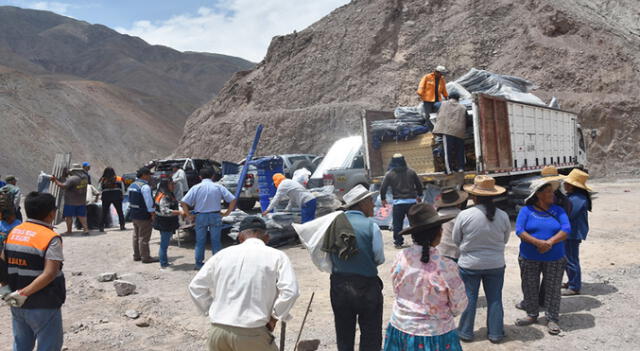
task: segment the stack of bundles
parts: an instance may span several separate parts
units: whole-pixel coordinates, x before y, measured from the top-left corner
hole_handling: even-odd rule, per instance
[[[270,240],[268,245],[272,247],[278,247],[295,243],[297,240],[297,234],[291,224],[295,222],[300,223],[300,216],[298,213],[284,212],[275,212],[267,215],[265,219]]]
[[[394,111],[394,117],[397,119],[415,121],[420,121],[424,122],[425,118],[425,113],[422,104],[417,105],[419,106],[403,107],[397,107]]]
[[[340,208],[342,204],[334,194],[334,185],[318,188],[310,189],[311,193],[315,196],[317,202],[316,217],[320,217],[335,211]]]
[[[424,119],[415,120],[405,119],[395,119],[391,120],[383,120],[372,122],[371,126],[373,135],[372,142],[374,149],[379,149],[384,141],[406,141],[418,135],[424,134],[430,131],[430,128],[425,125]]]
[[[239,228],[240,222],[249,215],[242,210],[236,209],[229,215],[222,218],[222,222],[226,225],[230,225],[231,227],[228,236],[234,240],[238,240],[237,239],[239,232]]]
[[[483,70],[479,70],[472,68],[469,72],[455,81],[460,86],[467,90],[468,93],[481,93],[494,96],[503,97],[510,100],[545,106],[546,104],[538,97],[530,93],[531,90],[536,88],[535,84],[525,79],[517,77],[497,74]],[[458,87],[457,89],[463,97],[466,95]]]

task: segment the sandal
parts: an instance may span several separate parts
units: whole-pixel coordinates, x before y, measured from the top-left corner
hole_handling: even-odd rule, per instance
[[[549,334],[552,335],[556,335],[560,334],[561,330],[557,322],[553,321],[549,321],[547,325],[547,329]]]
[[[531,325],[537,322],[537,317],[534,317],[528,316],[526,317],[517,319],[515,323],[516,326],[526,326]]]

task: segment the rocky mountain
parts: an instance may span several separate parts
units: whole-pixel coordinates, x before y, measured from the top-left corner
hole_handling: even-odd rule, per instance
[[[32,188],[39,169],[49,171],[54,153],[71,151],[75,161],[92,161],[96,173],[107,165],[112,165],[120,172],[131,171],[144,162],[168,155],[175,148],[187,117],[197,108],[216,95],[233,73],[252,68],[252,63],[239,58],[214,54],[177,51],[167,47],[150,45],[139,38],[120,34],[102,25],[95,25],[45,11],[28,10],[5,6],[0,8],[0,143],[3,155],[0,159],[0,174],[15,173]]]
[[[384,109],[417,104],[419,100],[415,93],[420,77],[441,63],[451,70],[450,81],[474,67],[525,78],[537,83],[540,88],[533,92],[547,101],[557,95],[563,108],[577,112],[586,131],[591,163],[589,167],[598,175],[637,175],[640,164],[640,84],[640,2],[633,0],[522,0],[354,0],[300,32],[274,38],[265,59],[251,71],[238,73],[227,83],[218,96],[190,116],[176,153],[225,158],[241,158],[251,142],[249,137],[258,123],[266,124],[259,153],[284,152],[324,152],[334,140],[347,135],[360,133],[359,117],[363,108]]]

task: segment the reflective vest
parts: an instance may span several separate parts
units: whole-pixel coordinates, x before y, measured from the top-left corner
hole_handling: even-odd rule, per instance
[[[151,215],[148,210],[142,193],[142,187],[146,185],[148,187],[148,183],[140,179],[138,179],[130,185],[128,190],[129,200],[131,212],[131,218],[137,220],[151,220]]]
[[[7,238],[4,251],[7,265],[9,287],[14,291],[22,289],[30,284],[40,275],[44,272],[45,262],[45,255],[53,238],[61,237],[47,226],[30,222],[24,222],[13,229]],[[61,268],[54,280],[48,285],[28,298],[22,308],[33,309],[51,309],[60,308],[66,298],[65,279]]]

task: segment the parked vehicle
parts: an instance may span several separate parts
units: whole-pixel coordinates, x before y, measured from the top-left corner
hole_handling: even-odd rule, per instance
[[[184,158],[180,158],[178,159],[171,159],[155,161],[154,179],[156,183],[159,179],[172,176],[174,166],[176,165],[184,170],[186,175],[189,188],[200,182],[199,173],[200,170],[208,167],[213,169],[216,174],[221,174],[221,163],[208,159]]]
[[[478,174],[492,175],[499,184],[508,188],[512,197],[511,204],[518,203],[523,198],[519,189],[525,186],[526,178],[536,174],[546,165],[555,165],[561,173],[568,173],[574,168],[584,168],[587,158],[582,131],[575,113],[548,107],[519,102],[482,94],[475,94],[467,109],[471,122],[465,144],[466,163],[464,176],[468,181]],[[403,153],[409,166],[415,170],[425,184],[433,184],[439,187],[450,186],[460,182],[461,174],[446,175],[443,171],[443,165],[436,152],[441,146],[431,133],[424,134],[407,141],[383,141],[379,148],[375,148],[372,139],[371,123],[378,120],[393,119],[393,113],[381,111],[364,111],[362,119],[365,145],[365,164],[368,176],[374,184],[380,184],[386,171],[386,166],[393,153]]]
[[[365,167],[363,149],[363,138],[359,136],[353,136],[337,140],[331,147],[322,161],[311,176],[308,185],[310,188],[330,185],[334,186],[336,196],[341,200],[343,195],[357,185],[361,184],[368,188],[370,181]]]
[[[246,211],[253,209],[259,199],[259,191],[257,183],[257,168],[250,163],[243,189],[238,200],[237,205],[241,210]],[[316,163],[319,156],[307,154],[285,154],[277,156],[283,159],[284,173],[290,179],[295,171],[302,168],[306,168],[312,172],[315,170],[314,160]],[[224,161],[224,167],[225,171],[220,183],[230,191],[235,194],[238,182],[240,166],[244,165],[244,160],[237,164]],[[254,157],[257,159],[262,157]]]

